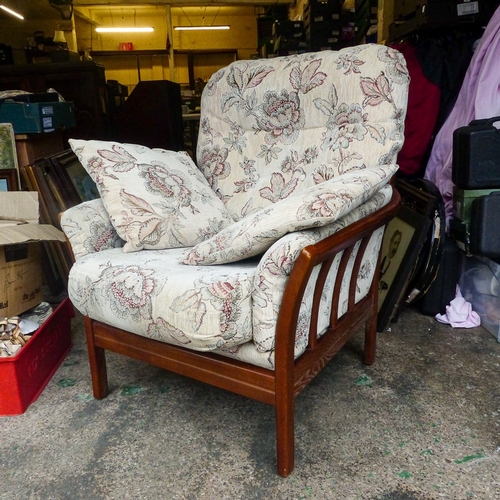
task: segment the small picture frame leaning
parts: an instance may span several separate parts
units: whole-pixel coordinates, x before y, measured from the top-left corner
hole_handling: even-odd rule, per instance
[[[11,123],[0,123],[0,170],[9,170],[13,169],[18,170],[18,165],[14,130]]]
[[[18,173],[17,169],[0,169],[0,192],[4,191],[15,191],[19,190]]]
[[[379,289],[377,331],[380,332],[384,330],[396,313],[412,274],[419,255],[427,237],[431,220],[423,214],[418,212],[403,204],[397,216],[387,225],[382,245],[379,273]]]

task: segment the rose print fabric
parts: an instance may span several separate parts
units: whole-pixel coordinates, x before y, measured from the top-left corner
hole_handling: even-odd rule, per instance
[[[87,141],[72,141],[72,146],[97,183],[102,197],[66,211],[60,221],[77,258],[70,272],[68,292],[75,307],[84,315],[137,334],[197,350],[212,351],[273,370],[276,320],[287,279],[302,248],[318,242],[387,204],[393,192],[388,182],[396,170],[396,158],[402,144],[408,89],[408,75],[403,57],[396,50],[380,45],[365,45],[334,51],[311,53],[265,60],[237,61],[213,75],[203,92],[197,167],[181,153],[145,149],[139,146]],[[356,281],[356,301],[366,296],[374,275],[383,230],[374,232]],[[300,311],[295,350],[296,357],[305,349],[315,277],[313,273]],[[346,303],[354,254],[341,288],[342,305]],[[318,321],[318,331],[321,336],[330,312],[324,300]],[[334,287],[338,263],[333,263],[328,282]]]

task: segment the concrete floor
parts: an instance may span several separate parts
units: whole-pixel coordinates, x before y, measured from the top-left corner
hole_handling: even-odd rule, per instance
[[[360,362],[361,335],[349,343],[298,398],[296,417],[296,467],[290,478],[280,478],[275,471],[274,416],[272,407],[115,355],[108,356],[111,394],[101,402],[92,398],[81,317],[73,320],[73,349],[41,395],[22,416],[0,418],[0,498],[41,500],[64,499],[371,499],[375,500],[460,499],[500,499],[500,345],[486,329],[455,329],[408,309],[379,337],[377,362],[370,368]]]

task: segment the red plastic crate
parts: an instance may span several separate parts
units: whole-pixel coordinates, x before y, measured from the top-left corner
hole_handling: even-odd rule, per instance
[[[71,348],[71,319],[74,315],[74,311],[69,299],[65,299],[48,318],[16,356],[5,358],[0,358],[0,416],[18,415],[24,413],[31,403],[37,399]]]

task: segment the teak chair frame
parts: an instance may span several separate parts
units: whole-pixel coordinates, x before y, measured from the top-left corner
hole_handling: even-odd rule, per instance
[[[364,323],[365,327],[364,363],[370,365],[375,361],[378,299],[378,265],[368,294],[360,302],[355,302],[356,282],[360,265],[369,240],[374,231],[385,225],[396,215],[401,203],[400,195],[394,190],[392,199],[387,205],[316,244],[305,247],[301,252],[290,274],[282,300],[276,328],[275,355],[275,371],[269,370],[213,353],[200,352],[142,337],[85,317],[85,325],[94,397],[103,399],[109,392],[105,353],[106,349],[241,395],[275,406],[277,462],[277,472],[282,476],[288,476],[294,468],[294,426],[295,398],[359,329]],[[294,360],[294,348],[298,317],[302,298],[313,269],[320,264],[321,268],[316,284],[312,308],[308,348],[298,359]],[[318,338],[316,328],[320,299],[327,275],[336,255],[342,253],[331,301],[332,305],[329,329]],[[341,284],[351,254],[358,241],[360,242],[351,274],[347,312],[337,319]]]

